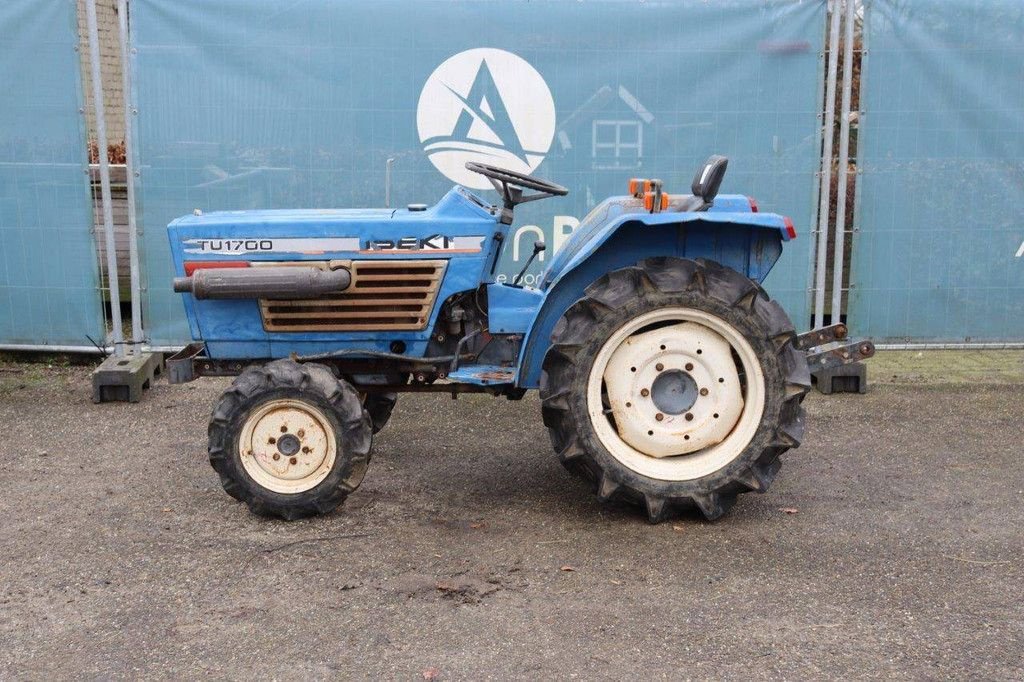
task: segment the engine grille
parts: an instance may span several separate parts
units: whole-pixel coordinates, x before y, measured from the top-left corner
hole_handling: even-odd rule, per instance
[[[274,332],[318,332],[384,330],[422,330],[428,322],[447,264],[446,260],[412,260],[386,261],[369,260],[344,263],[352,272],[352,283],[345,292],[310,299],[296,300],[260,300],[264,330]]]

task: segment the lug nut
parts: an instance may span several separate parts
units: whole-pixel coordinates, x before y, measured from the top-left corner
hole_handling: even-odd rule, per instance
[[[289,460],[290,464],[293,465],[297,464],[297,458],[293,457],[292,456]]]
[[[686,363],[685,368],[687,371],[691,371],[694,369],[694,365],[691,363]]]
[[[657,421],[661,422],[664,418],[664,415],[661,413],[657,413],[655,417]]]
[[[279,460],[280,459],[280,455],[279,453],[275,453],[272,455],[272,459],[275,461]]]
[[[305,435],[305,433],[303,429],[299,429],[296,434],[298,438],[302,439]]]
[[[646,388],[645,388],[640,391],[642,397],[648,397],[650,393],[650,391]]]
[[[661,371],[664,369],[664,365],[661,363],[657,363],[656,366],[656,370],[660,372]]]
[[[288,430],[287,426],[286,425],[282,425],[280,428],[280,432],[282,433],[286,433]]]
[[[700,395],[703,396],[707,396],[709,392],[710,391],[706,388],[701,388],[700,391]]]
[[[686,413],[685,417],[686,421],[692,421],[694,417],[692,413]]]

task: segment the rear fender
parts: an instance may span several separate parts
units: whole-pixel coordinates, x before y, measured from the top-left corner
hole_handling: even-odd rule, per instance
[[[774,214],[750,213],[705,213],[675,213],[631,214],[615,221],[564,258],[552,261],[552,269],[558,266],[558,271],[544,274],[544,300],[527,333],[520,356],[517,383],[521,388],[538,388],[543,357],[548,349],[553,328],[568,307],[584,296],[585,288],[608,272],[633,265],[646,258],[673,256],[692,259],[706,258],[732,268],[761,283],[782,253],[782,242],[792,237],[785,218]]]

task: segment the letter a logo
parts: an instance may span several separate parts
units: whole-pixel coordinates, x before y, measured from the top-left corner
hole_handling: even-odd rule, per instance
[[[445,61],[430,75],[421,92],[417,113],[418,133],[424,149],[434,166],[452,181],[476,189],[488,189],[492,187],[486,179],[465,169],[466,161],[475,161],[530,174],[540,165],[549,149],[555,130],[555,107],[549,88],[538,72],[526,61],[512,53],[496,49],[478,48],[459,53]]]

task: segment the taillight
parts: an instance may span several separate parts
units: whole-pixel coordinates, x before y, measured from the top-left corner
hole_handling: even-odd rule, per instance
[[[757,202],[753,197],[748,196],[747,198],[751,212],[757,213],[759,209]]]
[[[249,267],[248,261],[186,261],[184,265],[185,276],[191,276],[197,269],[222,268],[236,268]]]
[[[797,237],[797,233],[791,219],[787,215],[784,218],[784,225],[787,233],[790,239],[794,239]]]

